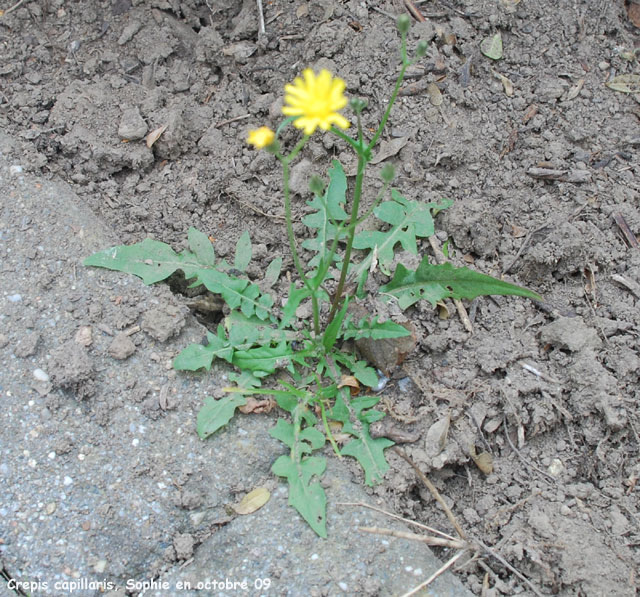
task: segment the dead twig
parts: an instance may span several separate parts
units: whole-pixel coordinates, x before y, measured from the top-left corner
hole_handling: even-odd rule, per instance
[[[612,217],[622,233],[629,246],[636,249],[640,247],[640,244],[624,218],[620,212],[615,212]]]
[[[405,452],[396,447],[392,449],[411,466],[421,480],[429,490],[433,496],[443,509],[447,517],[453,526],[460,538],[466,540],[466,535],[455,517],[435,486]]]
[[[259,34],[264,36],[266,32],[265,27],[265,23],[262,2],[262,0],[257,0],[257,6],[259,17]]]
[[[465,328],[471,335],[475,332],[466,310],[461,300],[459,299],[453,299],[456,308]],[[439,243],[435,236],[429,236],[429,242],[433,250],[435,258],[439,265],[444,264],[446,260]]]
[[[432,537],[404,531],[399,531],[377,527],[358,527],[358,530],[368,533],[395,537],[420,542],[432,546],[444,547],[454,549],[466,549],[469,545],[464,541],[454,539],[450,540],[437,537]]]
[[[340,502],[335,505],[343,506],[362,507],[370,509],[386,515],[387,516],[417,527],[432,533],[437,534],[446,539],[451,540],[456,540],[453,536],[444,533],[436,529],[415,521],[403,517],[372,505],[362,502]]]
[[[214,125],[217,129],[218,128],[231,123],[248,118],[252,115],[250,114],[246,114],[244,115],[225,120],[219,122]]]
[[[268,218],[273,219],[285,220],[285,215],[280,215],[270,214],[261,210],[247,202],[244,201],[232,194],[227,195],[245,207],[253,211],[258,214]]]
[[[503,417],[503,421],[504,433],[507,440],[510,446],[519,459],[526,467],[534,470],[540,474],[545,478],[550,481],[555,483],[557,481],[553,477],[541,469],[526,460],[515,446],[509,435],[508,429],[506,413]]]
[[[591,173],[587,170],[559,170],[548,168],[531,167],[527,171],[528,175],[538,179],[547,180],[553,180],[562,182],[579,183],[589,182],[591,179]]]
[[[506,274],[510,272],[515,264],[519,259],[533,237],[534,235],[548,227],[550,225],[546,224],[537,228],[529,233],[525,238],[516,255],[511,263],[505,269],[503,273]]]
[[[405,6],[409,12],[417,21],[421,22],[425,22],[425,18],[422,14],[418,7],[416,6],[412,0],[404,0]]]
[[[640,298],[640,284],[621,275],[616,274],[612,274],[611,279],[615,282],[623,286],[638,298]]]
[[[5,16],[9,14],[20,7],[26,0],[19,0],[18,2],[9,8],[4,11],[3,15]]]
[[[422,583],[410,591],[401,596],[404,597],[409,597],[416,594],[421,590],[426,587],[455,563],[459,559],[466,553],[466,550],[462,550],[454,556]]]
[[[545,597],[525,576],[512,566],[501,556],[481,541],[477,540],[477,544],[489,555],[495,559],[499,562],[526,584],[533,592],[536,596],[541,597]]]

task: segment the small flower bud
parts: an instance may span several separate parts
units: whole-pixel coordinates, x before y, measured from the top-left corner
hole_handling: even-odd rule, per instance
[[[426,55],[428,48],[428,44],[426,41],[422,40],[418,43],[416,50],[416,58],[420,59]]]
[[[324,192],[324,182],[318,175],[313,175],[309,182],[309,188],[314,195],[321,196]]]
[[[359,114],[362,112],[367,105],[366,101],[359,98],[352,98],[350,101],[350,106],[354,113]]]
[[[388,183],[392,183],[391,182],[395,176],[395,169],[393,165],[387,162],[382,168],[380,172],[380,176],[384,183]]]
[[[410,18],[407,14],[401,14],[397,20],[397,27],[399,31],[402,35],[406,35],[410,28],[411,23]]]

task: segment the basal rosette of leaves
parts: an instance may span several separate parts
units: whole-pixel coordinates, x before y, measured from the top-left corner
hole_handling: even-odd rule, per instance
[[[148,238],[134,245],[113,247],[88,257],[83,264],[135,274],[146,284],[158,283],[180,270],[192,286],[201,286],[224,299],[230,314],[214,329],[209,329],[205,342],[185,347],[174,360],[174,369],[189,371],[209,370],[216,360],[227,364],[234,387],[225,388],[228,396],[218,399],[206,397],[197,418],[196,432],[204,440],[226,425],[251,394],[272,396],[283,414],[269,433],[289,450],[275,461],[271,470],[289,483],[289,502],[319,536],[327,537],[326,496],[320,481],[326,467],[327,441],[336,455],[353,457],[363,469],[365,484],[381,483],[388,466],[384,451],[394,443],[389,439],[372,437],[368,427],[386,415],[375,409],[380,397],[353,395],[342,380],[351,375],[362,388],[377,386],[378,374],[370,364],[346,347],[361,339],[381,340],[409,335],[408,329],[391,321],[380,322],[377,318],[354,319],[349,310],[350,303],[362,296],[369,273],[376,266],[390,280],[379,289],[379,301],[395,300],[403,310],[424,299],[434,306],[445,298],[470,299],[480,295],[498,294],[540,299],[536,293],[492,277],[447,263],[433,266],[426,255],[414,271],[400,264],[393,268],[394,254],[399,247],[417,256],[421,241],[435,234],[434,215],[452,205],[450,200],[428,203],[406,199],[398,189],[392,188],[393,167],[382,168],[382,187],[372,204],[363,210],[361,200],[366,168],[384,129],[408,67],[425,54],[426,46],[419,43],[413,58],[407,56],[407,20],[398,22],[401,39],[401,70],[380,123],[370,139],[366,141],[360,117],[366,103],[359,99],[351,100],[357,131],[354,138],[344,133],[351,123],[339,112],[347,106],[344,82],[324,69],[317,74],[308,68],[285,89],[284,121],[275,132],[265,126],[250,131],[246,141],[257,149],[269,150],[282,166],[286,230],[297,281],[290,283],[287,298],[281,308],[270,290],[280,278],[283,260],[274,258],[260,281],[252,280],[245,273],[253,254],[248,230],[238,240],[233,264],[216,259],[214,246],[205,234],[191,227],[188,233],[188,248],[179,254],[166,244]],[[312,180],[308,214],[301,220],[311,235],[299,245],[294,233],[289,185],[290,166],[312,135],[321,131],[336,135],[356,153],[358,164],[352,194],[348,193],[347,175],[338,160],[331,160],[326,187],[317,177]],[[302,130],[302,138],[285,154],[278,136],[287,125]],[[304,301],[311,304],[312,323],[297,320],[296,311]],[[349,438],[339,446],[331,430],[339,429],[341,438]],[[367,221],[375,224],[369,229],[362,226]]]

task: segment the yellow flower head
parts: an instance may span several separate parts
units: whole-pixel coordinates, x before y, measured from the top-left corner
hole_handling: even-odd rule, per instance
[[[303,78],[296,77],[293,83],[285,85],[285,105],[282,110],[284,115],[297,117],[293,124],[298,128],[304,129],[305,135],[310,135],[319,127],[324,130],[330,129],[332,125],[345,129],[351,125],[338,111],[347,106],[347,100],[343,93],[345,89],[345,82],[339,78],[333,78],[330,72],[324,69],[316,76],[311,68],[306,68],[302,74]]]
[[[275,141],[275,134],[272,130],[265,126],[258,129],[249,131],[247,139],[247,143],[252,145],[259,149],[261,149],[269,146]]]

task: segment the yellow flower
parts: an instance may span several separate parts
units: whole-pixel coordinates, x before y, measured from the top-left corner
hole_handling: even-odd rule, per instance
[[[258,129],[249,131],[247,139],[247,143],[253,145],[258,149],[261,149],[270,146],[274,142],[275,138],[275,134],[272,130],[265,126]]]
[[[343,95],[345,88],[345,82],[339,78],[333,78],[330,72],[324,68],[317,77],[311,69],[307,68],[302,72],[303,78],[297,77],[292,84],[285,85],[285,105],[282,110],[284,115],[297,117],[293,124],[298,128],[304,129],[305,135],[310,135],[319,127],[324,130],[330,129],[332,125],[345,129],[351,125],[338,111],[347,106],[347,98]]]

